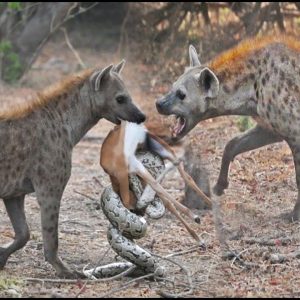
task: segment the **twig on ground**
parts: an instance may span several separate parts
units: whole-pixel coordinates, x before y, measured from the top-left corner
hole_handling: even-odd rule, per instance
[[[33,282],[48,283],[68,284],[74,284],[78,283],[78,279],[59,279],[41,278],[32,278],[28,277],[30,278],[25,278],[21,280]],[[102,278],[93,280],[87,279],[82,280],[82,282],[92,284],[99,282],[106,282],[114,280],[125,276],[132,271],[133,267],[132,269],[130,268],[119,274],[112,277],[106,278]]]
[[[284,246],[289,244],[292,240],[293,239],[289,237],[286,237],[282,238],[275,239],[263,238],[244,238],[240,240],[248,244],[257,244],[265,246],[275,246],[282,245]]]
[[[76,298],[78,298],[81,293],[85,290],[86,286],[90,280],[90,278],[88,278],[85,282],[80,290],[75,297]],[[108,252],[110,248],[108,246],[106,250],[100,259],[98,260],[97,265],[99,265]],[[94,275],[95,269],[94,269],[91,275],[91,277]]]
[[[164,257],[151,253],[152,255],[161,259],[164,260],[168,261],[178,266],[186,273],[188,281],[189,286],[189,290],[188,291],[176,294],[168,293],[170,292],[161,291],[157,291],[157,294],[163,297],[172,298],[176,298],[186,296],[192,294],[194,289],[192,278],[190,274],[190,272],[186,267],[179,263],[167,257]]]
[[[197,251],[199,249],[201,249],[201,246],[197,245],[195,246],[194,246],[189,249],[173,253],[170,254],[165,256],[165,258],[168,258],[181,255],[191,253]]]
[[[231,264],[231,266],[232,268],[235,262],[237,258],[238,259],[240,263],[244,264],[244,261],[240,258],[241,254],[249,250],[250,249],[245,249],[243,250],[239,253],[236,255],[235,256],[232,261]]]
[[[84,226],[89,228],[92,227],[88,224],[83,222],[81,222],[77,219],[64,219],[66,220],[61,220],[60,223],[70,223],[79,225]]]
[[[97,201],[98,201],[98,200],[90,196],[80,192],[76,190],[74,190],[74,192],[83,196],[90,199],[90,200]]]
[[[34,278],[29,277],[22,279],[22,280],[26,281],[42,283],[42,284],[47,283],[60,283],[58,284],[64,283],[69,284],[67,283],[75,284],[73,283],[78,283],[78,280],[76,279],[60,279],[42,278]]]
[[[260,265],[256,263],[247,262],[245,261],[240,257],[241,253],[250,249],[246,249],[241,252],[237,254],[236,255],[235,251],[229,250],[225,252],[223,252],[222,257],[223,260],[229,259],[233,259],[233,261],[231,265],[232,266],[235,261],[239,262],[239,264],[243,267],[245,267],[249,269],[253,267],[259,267]]]
[[[103,185],[99,180],[98,178],[94,177],[93,178],[102,188],[103,186]]]
[[[79,291],[74,298],[78,298],[80,295],[81,294],[83,293],[86,288],[86,286],[89,280],[87,280],[83,285]]]
[[[182,293],[174,294],[162,291],[158,291],[157,293],[162,296],[165,297],[175,298],[184,296],[189,295],[193,292],[193,284],[191,276],[189,271],[186,267],[179,263],[173,260],[168,257],[163,257],[152,253],[152,255],[157,257],[163,260],[165,260],[177,265],[178,266],[187,274],[188,281],[188,285],[182,283],[181,285],[184,286],[188,287],[190,289],[187,291]],[[99,297],[102,298],[110,296],[115,293],[121,291],[125,289],[132,284],[140,280],[155,276],[155,273],[150,273],[131,280],[125,284],[121,285],[121,286],[111,290],[104,294]],[[109,278],[110,280],[119,278],[124,276],[130,272],[136,267],[134,265],[133,267],[120,274],[113,277]],[[190,249],[185,251],[171,254],[172,255],[179,255],[191,252],[197,249]],[[161,279],[161,280],[165,281],[169,281],[162,278]],[[96,281],[100,281],[102,280],[98,280]],[[172,283],[174,284],[173,280]]]
[[[99,298],[106,298],[119,291],[123,290],[132,284],[140,280],[148,278],[155,276],[155,274],[154,273],[150,273],[131,280],[125,284],[117,288],[111,290],[104,294],[99,296]]]
[[[41,278],[34,278],[28,277],[28,278],[21,279],[25,281],[44,283],[49,283],[68,284],[77,284],[79,279],[61,279]],[[114,280],[125,276],[130,272],[132,271],[131,268],[119,274],[112,277],[106,278],[102,278],[93,280],[87,279],[82,280],[82,282],[92,284],[99,282],[106,282]]]
[[[296,251],[286,254],[272,254],[270,257],[271,264],[272,263],[281,263],[288,260],[295,259],[300,259],[300,251]]]
[[[84,284],[83,286],[77,294],[76,297],[78,297],[82,292],[86,286],[87,284],[91,284],[99,282],[106,282],[118,279],[125,276],[131,272],[132,272],[135,267],[137,266],[133,266],[121,273],[111,277],[107,278],[103,278],[92,280],[89,279],[91,278],[88,278],[81,281],[85,283]],[[78,283],[78,279],[59,279],[39,278],[25,278],[22,280],[27,281],[45,283],[60,283],[71,284]],[[98,266],[110,249],[108,246],[106,250],[100,259],[98,260],[97,264]],[[95,271],[96,267],[94,270]]]

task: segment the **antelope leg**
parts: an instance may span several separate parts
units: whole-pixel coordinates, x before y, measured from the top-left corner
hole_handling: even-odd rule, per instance
[[[200,240],[197,234],[196,233],[189,225],[180,215],[176,209],[177,204],[181,205],[177,207],[181,210],[183,206],[185,210],[181,211],[186,214],[194,220],[199,219],[199,217],[194,215],[194,214],[167,194],[167,193],[158,182],[156,182],[149,172],[145,169],[143,165],[141,163],[135,171],[140,177],[144,179],[146,183],[150,185],[156,192],[160,198],[164,203],[167,209],[177,217],[183,224],[194,239],[198,242],[200,242]]]

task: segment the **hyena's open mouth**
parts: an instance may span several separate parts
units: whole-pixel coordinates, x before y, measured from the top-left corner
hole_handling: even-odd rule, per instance
[[[175,116],[175,122],[174,126],[172,126],[171,130],[172,136],[173,138],[177,138],[184,130],[186,126],[186,119],[182,116]]]

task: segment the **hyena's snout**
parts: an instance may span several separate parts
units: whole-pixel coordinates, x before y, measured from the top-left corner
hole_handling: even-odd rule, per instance
[[[133,122],[138,124],[143,123],[146,119],[146,117],[144,113],[140,111],[137,107],[134,107],[131,111],[129,115],[128,121]]]
[[[142,112],[138,112],[140,113],[136,116],[136,123],[141,124],[139,123],[143,123],[146,119],[145,113],[144,115]]]
[[[170,93],[165,96],[161,98],[156,101],[156,105],[157,111],[161,114],[170,114],[171,107],[173,95]]]
[[[160,99],[156,101],[156,107],[158,111],[159,113],[163,107],[163,103],[162,99]]]

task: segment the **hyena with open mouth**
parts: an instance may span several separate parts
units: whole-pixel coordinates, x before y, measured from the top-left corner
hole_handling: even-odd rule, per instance
[[[285,140],[291,148],[294,160],[298,190],[298,198],[291,216],[291,220],[300,220],[300,91],[300,42],[292,38],[283,36],[275,37],[270,36],[248,40],[212,60],[205,65],[201,65],[195,48],[190,45],[190,66],[174,84],[170,92],[161,99],[156,102],[158,112],[165,115],[174,115],[178,118],[172,134],[175,140],[181,139],[201,121],[218,116],[229,115],[245,115],[252,116],[257,122],[256,127],[233,139],[226,146],[223,155],[221,169],[217,183],[214,188],[214,192],[219,195],[228,187],[228,172],[230,163],[236,155],[251,150],[273,143]]]

